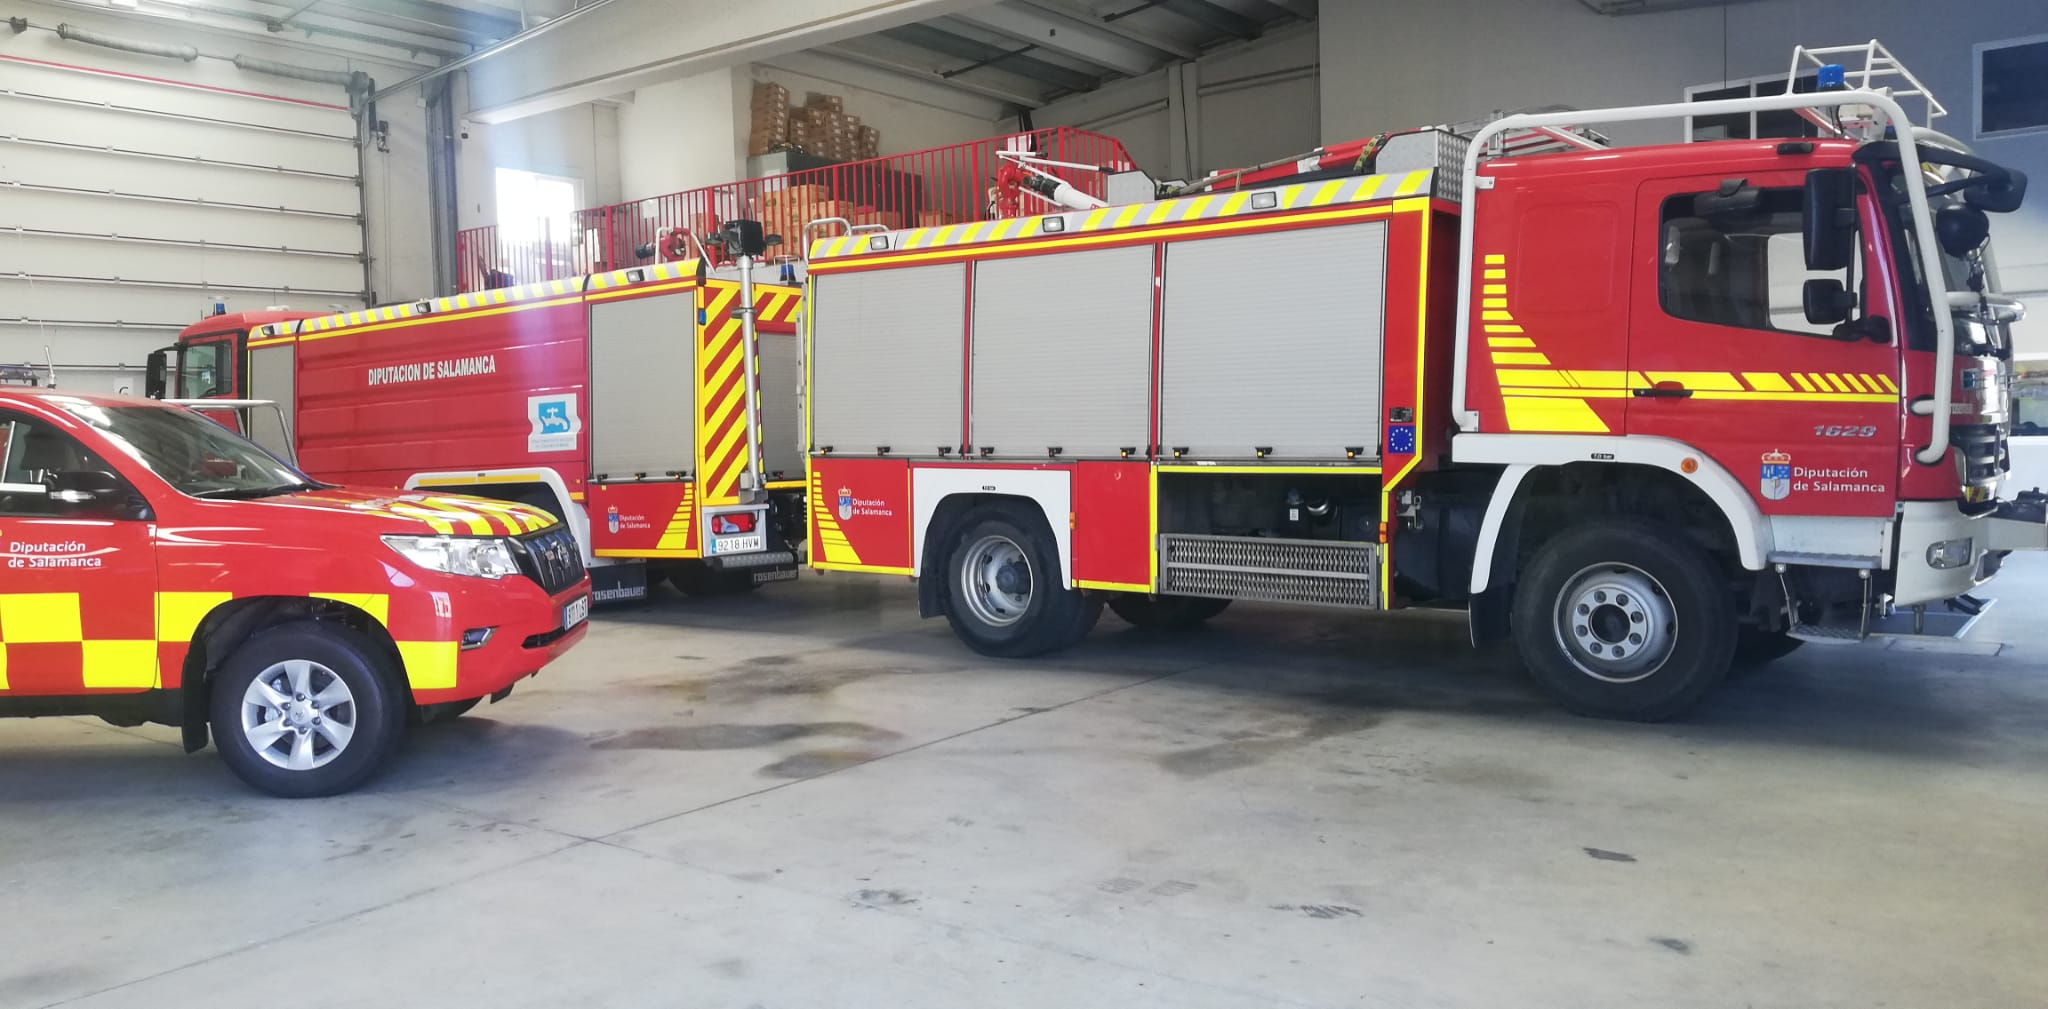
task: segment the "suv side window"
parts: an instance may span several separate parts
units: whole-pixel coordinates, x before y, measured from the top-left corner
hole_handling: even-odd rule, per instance
[[[43,421],[0,411],[0,516],[41,517],[77,517],[86,512],[99,511],[100,507],[70,505],[51,498],[48,481],[54,473],[103,472],[120,479],[117,470],[69,434]]]
[[[1665,200],[1660,211],[1659,260],[1659,300],[1664,311],[1673,317],[1710,324],[1801,333],[1829,333],[1831,326],[1808,323],[1802,305],[1802,288],[1806,279],[1832,276],[1840,280],[1841,274],[1806,271],[1802,239],[1802,193],[1798,188],[1763,189],[1761,203],[1755,211],[1703,217],[1695,213],[1695,198],[1706,194],[1678,194]]]

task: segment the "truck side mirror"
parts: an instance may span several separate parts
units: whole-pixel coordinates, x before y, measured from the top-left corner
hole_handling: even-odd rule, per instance
[[[1802,292],[1802,303],[1807,322],[1817,325],[1830,325],[1847,321],[1857,304],[1857,297],[1845,289],[1842,282],[1835,278],[1815,278],[1805,281]]]
[[[2009,168],[2001,168],[2002,176],[1975,187],[1964,190],[1963,197],[1966,204],[1981,211],[1997,213],[2009,213],[2017,210],[2023,202],[2027,187],[2027,177],[2023,172]]]
[[[1831,271],[1848,269],[1853,256],[1856,215],[1854,205],[1855,176],[1850,168],[1814,169],[1807,173],[1804,187],[1803,214],[1804,256],[1807,269],[1813,271]]]
[[[1937,242],[1946,254],[1960,259],[1980,247],[1989,236],[1989,219],[1984,211],[1973,206],[1958,207],[1950,206],[1937,212],[1934,222]]]
[[[166,396],[168,387],[168,357],[171,349],[165,348],[151,352],[146,359],[145,394],[148,398],[161,399]]]

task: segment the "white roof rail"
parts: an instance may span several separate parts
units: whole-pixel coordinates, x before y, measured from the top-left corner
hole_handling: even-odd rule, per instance
[[[1877,39],[1862,43],[1823,47],[1795,46],[1786,81],[1786,93],[1793,93],[1803,72],[1819,75],[1822,67],[1841,66],[1843,78],[1836,86],[1845,90],[1875,91],[1895,99],[1916,98],[1922,102],[1923,121],[1917,125],[1930,128],[1933,120],[1947,115],[1947,110],[1921,80],[1914,75]],[[1832,120],[1815,109],[1801,109],[1803,116],[1820,128],[1826,135],[1876,140],[1868,131],[1879,126],[1866,109],[1841,108]]]

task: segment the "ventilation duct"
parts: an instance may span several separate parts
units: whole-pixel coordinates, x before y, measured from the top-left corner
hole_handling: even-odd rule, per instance
[[[243,55],[235,55],[232,61],[236,67],[245,71],[267,74],[312,82],[332,84],[343,87],[353,94],[366,94],[375,86],[368,75],[360,71],[338,71],[307,68]]]

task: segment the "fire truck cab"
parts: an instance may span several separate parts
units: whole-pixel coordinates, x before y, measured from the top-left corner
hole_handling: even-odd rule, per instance
[[[95,715],[120,726],[152,722],[181,727],[188,753],[212,740],[232,770],[253,786],[280,796],[314,796],[346,791],[367,778],[392,751],[407,723],[455,716],[487,697],[501,697],[584,637],[590,588],[567,529],[545,512],[504,502],[393,491],[360,491],[318,483],[224,426],[187,409],[149,400],[0,386],[0,541],[9,570],[0,593],[0,716]]]
[[[2027,180],[1908,118],[1901,100],[1941,107],[1879,44],[1795,52],[1791,78],[1818,73],[1820,92],[1663,106],[1506,116],[1475,125],[1403,131],[1233,176],[1156,189],[1128,205],[1047,203],[1021,219],[824,240],[811,245],[807,353],[812,565],[918,576],[921,606],[984,654],[1024,656],[1074,644],[1106,606],[1138,625],[1195,625],[1237,599],[1368,609],[1466,607],[1477,642],[1511,636],[1539,684],[1582,714],[1657,720],[1687,709],[1737,662],[1762,662],[1815,638],[1964,631],[1987,602],[1971,595],[2011,551],[2048,549],[2041,494],[2004,499],[2013,300],[1998,293],[1985,216],[2018,208]],[[1789,109],[1815,122],[1817,137],[1613,148],[1588,125]]]

